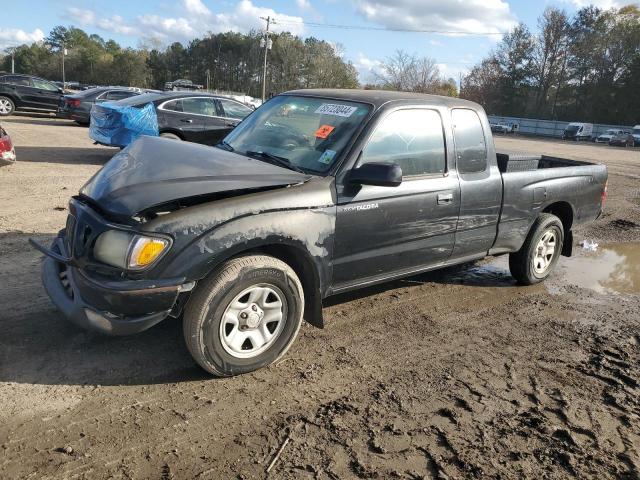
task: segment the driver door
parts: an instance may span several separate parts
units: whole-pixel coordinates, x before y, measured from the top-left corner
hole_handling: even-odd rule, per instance
[[[334,289],[338,291],[398,274],[407,273],[446,261],[452,253],[460,205],[460,190],[457,176],[448,174],[444,130],[440,113],[436,110],[424,108],[408,108],[392,111],[379,121],[361,153],[357,166],[365,163],[390,162],[398,164],[403,169],[403,182],[397,187],[386,187],[344,184],[338,188],[338,200],[334,254]]]

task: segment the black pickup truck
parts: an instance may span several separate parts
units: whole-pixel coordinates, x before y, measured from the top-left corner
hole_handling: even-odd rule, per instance
[[[393,92],[349,90],[299,90],[276,96],[248,117],[215,148],[158,138],[142,137],[113,157],[70,201],[67,225],[49,249],[31,242],[46,255],[43,265],[43,282],[54,303],[74,323],[112,334],[128,334],[142,331],[168,317],[182,317],[185,340],[194,359],[207,371],[220,376],[240,374],[265,366],[282,356],[293,342],[303,319],[322,328],[322,301],[330,295],[392,279],[495,255],[508,254],[511,272],[521,285],[545,280],[562,254],[571,255],[573,227],[600,216],[606,196],[607,171],[604,166],[551,157],[496,154],[486,113],[477,104],[453,98]]]

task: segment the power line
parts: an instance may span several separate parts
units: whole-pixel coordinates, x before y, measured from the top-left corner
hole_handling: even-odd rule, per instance
[[[387,31],[388,32],[415,33],[449,34],[452,35],[472,35],[476,36],[499,35],[504,35],[508,32],[481,32],[459,31],[435,30],[427,29],[392,28],[354,25],[334,24],[311,22],[301,21],[303,22],[288,22],[280,20],[277,23],[284,25],[303,25],[314,28],[327,28],[349,30]]]

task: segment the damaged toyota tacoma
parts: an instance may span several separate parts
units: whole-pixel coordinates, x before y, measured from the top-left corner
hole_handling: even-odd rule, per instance
[[[215,148],[160,138],[142,137],[114,156],[70,201],[66,226],[49,248],[31,241],[45,256],[41,273],[47,293],[65,316],[78,325],[118,336],[142,331],[169,317],[182,318],[185,341],[196,362],[213,375],[228,376],[249,372],[274,362],[290,348],[304,319],[318,327],[323,327],[322,302],[329,296],[393,279],[493,255],[508,254],[511,273],[520,284],[529,285],[546,279],[562,254],[571,255],[573,228],[600,216],[606,196],[607,172],[605,166],[545,156],[496,153],[488,120],[480,105],[458,99],[406,93],[356,90],[300,90],[278,95],[251,114]]]

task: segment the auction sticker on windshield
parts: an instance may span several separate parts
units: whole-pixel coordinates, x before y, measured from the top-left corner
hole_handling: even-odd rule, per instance
[[[358,107],[345,105],[335,104],[321,104],[314,113],[338,116],[345,117],[349,117],[356,111]]]
[[[336,127],[329,125],[323,125],[319,127],[315,133],[315,137],[317,138],[326,139],[329,135],[334,129]]]

